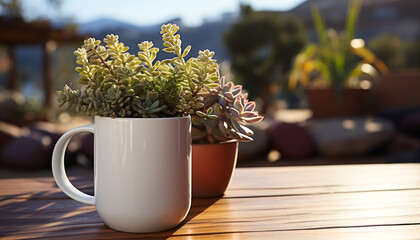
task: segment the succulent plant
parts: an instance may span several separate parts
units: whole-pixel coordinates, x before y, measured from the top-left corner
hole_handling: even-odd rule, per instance
[[[218,84],[218,66],[215,59],[211,59],[215,53],[208,50],[200,51],[196,58],[184,59],[189,53],[191,46],[182,49],[180,35],[175,33],[180,29],[174,24],[162,25],[161,32],[165,47],[163,51],[175,54],[173,58],[160,61],[154,61],[160,49],[153,47],[153,42],[145,41],[138,45],[140,50],[137,56],[128,53],[129,48],[119,41],[118,35],[107,35],[104,41],[106,45],[102,46],[101,41],[91,38],[85,40],[83,45],[74,52],[77,58],[76,63],[81,66],[76,68],[80,76],[79,82],[87,88],[74,90],[65,84],[63,91],[57,91],[59,106],[91,116],[95,115],[111,117],[173,117],[193,114],[204,106],[204,96],[216,91]]]
[[[198,143],[210,143],[221,142],[235,139],[239,141],[252,141],[253,131],[245,126],[243,125],[260,122],[263,119],[255,109],[256,105],[254,101],[248,101],[247,94],[242,94],[242,85],[235,85],[231,82],[225,83],[225,78],[221,76],[219,86],[216,88],[217,92],[204,96],[204,106],[202,111],[196,111],[196,115],[192,116],[192,132],[193,142]]]

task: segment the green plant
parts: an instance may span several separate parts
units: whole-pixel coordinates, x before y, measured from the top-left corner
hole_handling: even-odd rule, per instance
[[[180,28],[173,24],[162,25],[161,32],[165,47],[163,51],[175,54],[174,58],[155,61],[159,49],[154,47],[152,42],[145,41],[138,45],[140,50],[137,57],[128,52],[129,48],[120,42],[117,35],[107,35],[104,41],[106,45],[102,46],[101,41],[91,38],[84,41],[84,45],[73,53],[78,57],[76,63],[81,66],[76,68],[80,75],[79,83],[87,86],[81,90],[74,90],[65,84],[63,91],[58,91],[58,98],[59,106],[64,107],[68,110],[72,109],[90,116],[96,115],[110,117],[172,117],[193,114],[204,107],[203,96],[213,93],[218,85],[218,66],[215,59],[211,59],[215,53],[208,50],[200,51],[197,58],[184,59],[190,51],[191,45],[182,50],[180,36],[177,32]]]
[[[384,62],[391,70],[396,71],[406,70],[416,68],[420,68],[420,36],[417,37],[417,39],[409,40],[404,40],[395,35],[381,35],[371,39],[368,43],[368,45],[373,52],[380,58],[384,61]]]
[[[350,5],[347,14],[345,34],[338,34],[332,29],[326,30],[324,22],[316,5],[312,7],[312,15],[319,42],[318,44],[312,43],[307,44],[294,59],[293,66],[289,79],[289,86],[292,90],[297,86],[297,82],[301,81],[302,85],[306,86],[312,83],[312,86],[332,86],[336,91],[341,92],[348,83],[351,77],[357,77],[363,74],[369,74],[374,75],[374,72],[365,71],[365,69],[375,69],[368,67],[373,65],[384,75],[388,70],[384,63],[365,47],[363,39],[354,39],[357,20],[360,10],[362,2],[359,0],[354,0]]]
[[[232,69],[235,73],[235,82],[241,83],[248,91],[251,97],[260,97],[262,101],[261,110],[263,114],[270,104],[273,84],[287,84],[287,74],[291,67],[291,59],[299,52],[306,42],[306,37],[304,24],[302,20],[280,12],[260,11],[255,11],[249,6],[241,5],[241,18],[231,26],[224,36],[224,41],[230,56]]]
[[[192,135],[194,143],[210,143],[221,142],[235,139],[239,141],[252,141],[253,131],[243,125],[247,124],[256,123],[261,121],[263,117],[258,115],[258,113],[255,109],[256,105],[254,101],[248,101],[247,94],[242,94],[242,85],[235,85],[231,82],[225,83],[225,79],[223,76],[220,80],[220,85],[216,88],[218,92],[204,96],[204,112],[198,110],[196,115],[192,117]]]
[[[401,69],[405,65],[404,60],[405,62],[405,48],[406,44],[399,37],[395,35],[380,35],[376,37],[369,40],[368,45],[371,50],[391,69],[394,70],[399,68]]]

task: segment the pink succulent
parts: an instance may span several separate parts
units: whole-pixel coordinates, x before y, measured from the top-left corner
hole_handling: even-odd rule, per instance
[[[253,101],[248,101],[248,94],[242,94],[243,89],[241,85],[235,85],[231,82],[225,83],[225,78],[221,77],[217,89],[216,87],[217,93],[207,97],[209,101],[203,101],[206,102],[205,111],[211,108],[214,110],[207,113],[214,117],[207,118],[193,117],[193,140],[198,141],[212,143],[226,141],[233,139],[240,141],[252,141],[253,131],[243,125],[255,123],[262,121],[264,117],[260,116],[256,110],[256,103]]]

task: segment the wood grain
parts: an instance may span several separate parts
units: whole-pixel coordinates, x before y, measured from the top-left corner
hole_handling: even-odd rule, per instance
[[[230,187],[224,198],[202,199],[194,199],[190,212],[185,221],[178,227],[169,231],[151,234],[131,234],[118,232],[106,227],[96,213],[94,206],[87,206],[70,199],[59,190],[51,177],[43,178],[16,178],[0,179],[0,238],[9,239],[41,238],[82,239],[160,238],[181,239],[262,239],[310,239],[420,239],[420,164],[395,164],[391,165],[360,165],[296,167],[250,168],[237,169]],[[72,182],[87,193],[93,194],[92,175],[72,175]]]

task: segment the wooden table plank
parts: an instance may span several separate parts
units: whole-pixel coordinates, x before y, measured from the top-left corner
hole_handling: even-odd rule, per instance
[[[385,240],[393,240],[397,239],[402,240],[418,240],[419,236],[412,233],[418,232],[419,228],[415,226],[387,226],[385,227],[369,227],[359,228],[337,229],[315,229],[309,230],[287,231],[273,231],[255,232],[225,233],[209,235],[200,235],[194,236],[194,239],[210,239],[208,240],[217,239],[276,239],[299,240],[305,239],[318,240],[332,239],[337,240],[354,240],[367,239],[372,240],[376,239]],[[185,236],[176,236],[169,239],[185,239]]]
[[[395,190],[402,189],[411,189],[420,188],[420,164],[381,164],[379,165],[362,165],[328,166],[292,167],[250,168],[244,168],[236,169],[232,183],[225,197],[257,195],[266,192],[264,195],[298,194],[355,191]],[[56,186],[52,178],[31,178],[27,179],[23,178],[1,179],[0,192],[0,197],[7,195],[15,195],[18,197],[27,197],[22,194],[31,194],[37,197],[41,197],[45,195],[58,194],[53,197],[66,197]],[[82,191],[93,193],[93,177],[89,175],[85,176],[74,172],[75,176],[70,173],[73,184],[81,188]],[[20,184],[19,188],[15,187],[15,184]],[[21,184],[25,181],[27,184]]]
[[[309,238],[330,239],[416,239],[420,234],[420,164],[396,164],[390,165],[321,166],[313,167],[285,167],[237,169],[230,189],[222,199],[194,199],[192,208],[186,220],[177,228],[166,232],[153,234],[130,234],[117,232],[106,227],[96,213],[94,207],[81,204],[66,197],[56,186],[52,178],[32,178],[0,179],[0,237],[15,239],[32,237],[61,238],[102,238],[106,239],[119,238],[151,238],[170,237],[176,239],[193,239],[234,238],[247,239],[284,237],[288,239]],[[73,176],[73,182],[89,193],[93,193],[92,176]]]

